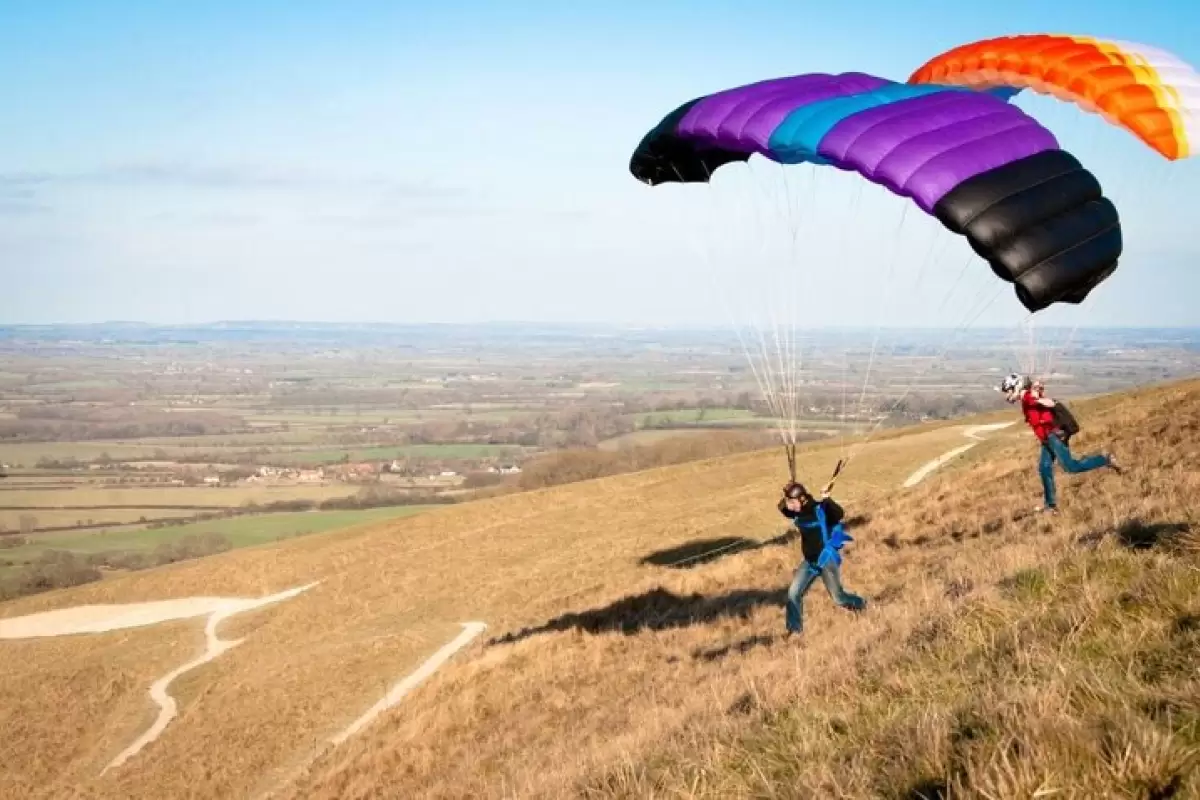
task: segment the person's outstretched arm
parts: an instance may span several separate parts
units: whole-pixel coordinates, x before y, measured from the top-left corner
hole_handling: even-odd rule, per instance
[[[831,497],[826,497],[821,501],[826,515],[827,522],[831,527],[843,521],[844,517],[844,509],[835,501]]]

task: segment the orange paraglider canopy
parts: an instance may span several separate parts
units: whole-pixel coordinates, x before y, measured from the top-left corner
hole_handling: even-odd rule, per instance
[[[912,74],[908,83],[964,85],[1009,96],[1026,88],[1071,102],[1126,129],[1169,160],[1190,157],[1200,141],[1200,73],[1174,55],[1150,46],[1082,36],[1033,34],[1001,37],[961,45],[932,58]]]

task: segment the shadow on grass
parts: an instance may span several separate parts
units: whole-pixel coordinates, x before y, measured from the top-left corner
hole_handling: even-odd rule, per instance
[[[746,619],[757,609],[764,606],[781,607],[786,600],[786,589],[770,590],[739,590],[712,597],[699,594],[679,595],[659,587],[642,594],[623,598],[603,608],[561,615],[539,626],[530,627],[489,640],[488,645],[513,643],[536,635],[566,631],[575,629],[592,634],[615,632],[631,635],[647,630],[656,631],[708,624],[724,618]]]
[[[1121,546],[1134,550],[1146,550],[1161,546],[1172,544],[1175,540],[1192,532],[1191,523],[1179,522],[1170,522],[1148,523],[1136,517],[1125,521],[1114,531],[1107,529],[1094,530],[1077,537],[1076,543],[1085,547],[1096,547],[1111,532]]]
[[[924,780],[910,787],[903,797],[907,800],[947,800],[951,796],[947,784],[941,781],[933,780]]]
[[[743,654],[757,647],[771,645],[777,637],[770,635],[760,634],[747,637],[722,647],[706,649],[700,649],[693,651],[692,656],[700,660],[710,662],[722,659],[731,654]]]
[[[641,566],[649,565],[674,569],[689,569],[739,553],[755,550],[775,544],[783,544],[790,536],[786,534],[766,542],[762,542],[742,537],[726,537],[691,541],[678,546],[652,552],[638,561]]]
[[[1117,540],[1122,545],[1131,549],[1149,549],[1165,543],[1177,536],[1188,533],[1192,527],[1187,523],[1157,523],[1149,524],[1137,519],[1132,519],[1123,523],[1116,531]]]
[[[689,569],[740,553],[771,547],[787,545],[795,541],[797,533],[794,528],[790,528],[784,533],[762,542],[744,537],[724,537],[691,541],[671,548],[655,551],[641,558],[638,563],[643,566],[655,566],[676,569]],[[849,529],[866,523],[870,519],[868,515],[849,516],[845,521],[845,527]]]

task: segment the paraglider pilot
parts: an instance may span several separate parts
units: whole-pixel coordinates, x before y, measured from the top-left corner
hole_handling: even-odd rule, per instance
[[[1004,379],[999,388],[1010,404],[1019,402],[1025,420],[1041,443],[1039,473],[1044,493],[1043,513],[1057,513],[1054,464],[1057,460],[1065,471],[1074,474],[1107,467],[1120,474],[1122,470],[1111,453],[1095,454],[1077,460],[1070,452],[1069,439],[1076,427],[1073,418],[1060,403],[1044,395],[1044,384],[1027,376],[1011,374]]]
[[[803,626],[802,612],[803,598],[815,580],[820,576],[834,602],[843,607],[856,612],[865,609],[867,601],[843,588],[840,573],[841,556],[839,551],[845,543],[852,540],[843,527],[844,511],[829,495],[829,485],[822,491],[820,501],[816,501],[802,484],[792,480],[783,487],[783,497],[778,503],[779,512],[791,520],[799,532],[803,557],[788,591],[785,609],[785,622],[788,636],[801,633]]]

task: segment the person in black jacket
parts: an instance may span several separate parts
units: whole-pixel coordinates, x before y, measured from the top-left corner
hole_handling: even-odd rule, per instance
[[[820,502],[816,501],[802,484],[793,481],[784,486],[784,495],[778,506],[780,512],[791,520],[799,532],[803,559],[788,590],[785,608],[785,623],[788,635],[801,633],[803,626],[803,597],[817,577],[821,577],[831,597],[839,605],[855,612],[865,610],[866,600],[844,589],[840,578],[841,548],[850,538],[843,527],[844,509],[829,497],[830,487],[823,489]]]

